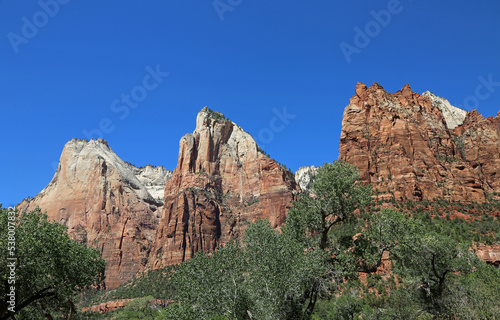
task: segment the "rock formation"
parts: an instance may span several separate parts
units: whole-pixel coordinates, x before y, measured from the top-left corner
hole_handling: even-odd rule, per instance
[[[313,166],[303,166],[305,167],[301,167],[296,171],[295,176],[295,180],[299,186],[302,192],[303,191],[309,191],[312,186],[312,179],[314,175],[315,175],[317,171],[317,167]]]
[[[82,308],[81,312],[90,312],[88,311],[95,313],[104,313],[108,312],[125,307],[129,302],[134,301],[134,299],[118,299],[120,300],[115,300],[104,302],[100,304],[91,306],[91,307]]]
[[[500,268],[500,244],[494,244],[496,245],[489,246],[483,245],[475,247],[473,249],[477,256],[484,261],[497,267],[498,268]]]
[[[73,139],[66,144],[60,158],[59,166],[51,182],[35,197],[18,205],[18,209],[25,211],[39,207],[48,214],[48,218],[66,225],[70,236],[80,242],[99,249],[107,262],[105,284],[107,289],[112,289],[134,276],[146,263],[161,213],[161,201],[156,200],[150,193],[156,188],[164,183],[170,174],[162,167],[149,166],[139,169],[120,159],[102,139],[88,141]]]
[[[300,168],[295,175],[267,156],[248,133],[221,114],[204,107],[198,115],[194,132],[181,137],[177,167],[173,173],[162,167],[149,166],[138,168],[121,160],[102,139],[88,141],[73,139],[65,145],[57,171],[48,186],[38,195],[19,204],[18,210],[32,210],[39,206],[52,219],[67,226],[70,236],[80,242],[98,248],[107,262],[105,286],[109,289],[115,288],[145,268],[155,269],[191,258],[198,251],[211,252],[231,239],[240,240],[247,225],[259,219],[268,219],[276,229],[284,222],[298,190],[309,190],[315,166]],[[486,119],[474,111],[468,113],[452,106],[447,100],[426,92],[420,96],[407,85],[392,95],[376,83],[370,87],[357,83],[356,92],[343,114],[339,159],[357,166],[365,183],[372,183],[379,199],[414,200],[485,201],[488,196],[500,197],[500,114]]]
[[[134,174],[139,181],[153,198],[159,202],[163,202],[164,196],[164,190],[166,181],[172,177],[172,171],[167,170],[162,166],[158,166],[146,165],[145,167],[139,168],[132,166],[132,170]]]
[[[259,219],[268,219],[273,227],[277,227],[285,221],[287,211],[293,203],[296,186],[293,174],[261,152],[253,138],[236,124],[224,118],[222,114],[214,112],[205,107],[198,113],[195,131],[182,137],[180,141],[178,163],[171,179],[167,181],[165,188],[165,202],[162,217],[152,249],[148,266],[154,269],[167,265],[179,263],[194,256],[197,251],[211,252],[230,239],[240,239],[246,225]]]
[[[484,202],[489,194],[500,193],[500,115],[486,119],[474,111],[468,113],[450,105],[448,101],[427,92],[422,95],[413,92],[408,84],[394,94],[387,93],[377,82],[368,88],[365,84],[358,83],[355,92],[343,114],[339,159],[344,160],[358,167],[364,182],[371,183],[381,199],[412,200],[421,200],[444,199],[452,201],[469,201]]]

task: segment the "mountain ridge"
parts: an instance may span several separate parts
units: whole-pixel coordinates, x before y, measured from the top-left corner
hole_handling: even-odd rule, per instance
[[[287,213],[300,191],[309,189],[316,167],[301,167],[294,175],[262,151],[251,135],[222,114],[205,107],[197,114],[195,132],[185,134],[179,141],[178,164],[173,172],[161,167],[148,166],[138,168],[120,159],[104,140],[70,140],[63,150],[58,168],[51,182],[35,197],[22,202],[17,207],[21,210],[32,210],[37,206],[48,213],[49,218],[66,225],[72,238],[88,245],[97,246],[108,263],[106,270],[106,288],[111,289],[123,283],[142,270],[155,269],[185,261],[199,251],[211,252],[231,239],[240,240],[248,224],[260,219],[268,219],[273,227],[278,228],[284,223]],[[496,179],[500,165],[500,114],[486,119],[475,110],[468,112],[452,106],[448,101],[427,91],[421,95],[412,91],[409,84],[391,95],[378,82],[369,87],[359,82],[343,116],[338,158],[358,167],[363,181],[373,185],[378,199],[467,201],[484,202],[490,196],[500,195],[500,179]]]

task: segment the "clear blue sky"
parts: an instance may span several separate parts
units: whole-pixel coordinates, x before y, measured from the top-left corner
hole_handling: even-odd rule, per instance
[[[468,110],[475,105],[480,113],[486,116],[496,115],[500,105],[500,2],[483,0],[431,1],[417,0],[385,1],[300,1],[228,0],[212,1],[165,0],[131,1],[61,0],[32,1],[4,0],[0,2],[0,67],[1,167],[0,201],[5,206],[16,204],[28,196],[34,196],[50,182],[64,144],[72,138],[87,138],[83,130],[104,129],[103,137],[121,158],[137,165],[162,165],[172,170],[176,167],[179,141],[183,134],[194,131],[196,113],[205,106],[221,112],[248,131],[272,157],[294,170],[305,165],[317,165],[337,159],[342,114],[358,81],[370,85],[376,81],[393,93],[408,83],[416,93],[429,90]],[[285,105],[287,113],[297,115],[283,126],[281,120],[273,121],[276,112],[282,113]],[[162,71],[156,76],[160,83],[149,75],[148,67]],[[476,90],[482,83],[481,78],[490,86]],[[127,103],[124,97],[135,96]]]

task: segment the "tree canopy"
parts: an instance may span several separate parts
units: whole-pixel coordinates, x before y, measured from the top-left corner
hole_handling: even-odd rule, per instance
[[[60,312],[61,308],[73,311],[72,299],[77,291],[87,286],[98,284],[102,279],[105,263],[97,249],[86,247],[69,238],[64,225],[48,221],[47,216],[38,209],[20,214],[16,213],[14,222],[8,219],[15,216],[7,210],[0,207],[0,246],[2,253],[0,257],[0,279],[1,283],[0,304],[0,319],[6,319],[13,314],[40,314],[50,318],[52,312]],[[15,292],[15,308],[8,310],[11,290]],[[14,223],[9,226],[15,225],[15,239],[8,237],[9,221]],[[8,248],[15,245],[14,262],[10,258],[6,253]],[[15,276],[12,280],[10,269],[4,267],[13,262],[15,266]]]

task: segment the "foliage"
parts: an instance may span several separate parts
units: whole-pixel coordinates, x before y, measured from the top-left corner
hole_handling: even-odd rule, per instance
[[[334,162],[321,167],[313,178],[311,191],[300,195],[280,232],[271,228],[268,221],[259,221],[249,225],[242,243],[231,242],[213,253],[200,253],[180,265],[141,274],[114,290],[99,293],[90,300],[91,290],[81,295],[87,305],[123,298],[137,298],[124,308],[101,315],[88,313],[79,315],[79,319],[314,319],[494,319],[500,317],[500,271],[479,260],[469,249],[473,243],[498,243],[500,228],[497,214],[500,204],[492,195],[485,204],[451,203],[443,200],[394,202],[383,205],[384,209],[371,204],[371,187],[360,184],[357,169],[344,162]],[[387,251],[392,262],[392,271],[388,274],[378,274],[382,256]],[[152,298],[175,301],[165,309],[151,303]],[[19,313],[20,318],[39,319],[31,311],[27,308]],[[62,306],[66,300],[57,297],[58,306]]]
[[[495,243],[499,243],[500,239],[495,235],[500,234],[500,222],[498,212],[500,209],[500,202],[492,199],[488,200],[490,201],[480,204],[476,203],[466,203],[450,202],[442,200],[436,201],[413,201],[397,202],[393,204],[398,210],[422,222],[426,231],[447,235],[457,242],[463,243],[476,242],[490,245]]]
[[[338,297],[334,297],[328,301],[320,301],[315,309],[315,313],[311,316],[313,320],[334,319],[352,319],[363,309],[363,305],[358,293],[354,291],[352,292],[346,292]]]
[[[107,318],[112,319],[117,315],[138,319],[381,319],[431,319],[436,318],[491,319],[498,318],[499,309],[496,302],[500,300],[500,276],[498,270],[479,261],[469,249],[473,241],[488,243],[498,242],[498,203],[491,199],[485,204],[466,204],[437,201],[405,202],[384,204],[384,209],[371,205],[371,187],[360,185],[358,170],[344,162],[336,162],[322,166],[313,178],[311,192],[299,195],[299,200],[290,211],[281,233],[272,229],[266,220],[249,225],[242,244],[232,242],[210,254],[200,253],[179,266],[159,273],[147,273],[101,298],[113,297],[120,298],[146,296],[177,300],[164,309],[155,307],[142,300],[119,311],[111,312]],[[384,252],[389,252],[393,268],[390,274],[376,274]],[[358,276],[361,271],[366,274],[365,281]]]
[[[157,270],[149,270],[142,273],[138,274],[125,283],[114,289],[106,291],[98,290],[94,288],[90,288],[82,292],[80,296],[80,304],[83,308],[89,306],[112,300],[141,298],[146,296],[150,296],[156,299],[166,300],[172,298],[172,289],[169,281],[178,266],[168,266]]]
[[[259,146],[257,144],[257,152],[261,153],[269,158],[270,158],[270,155]]]
[[[356,168],[344,162],[339,161],[332,163],[327,163],[319,167],[313,181],[310,193],[303,193],[300,198],[290,210],[286,222],[286,229],[304,242],[309,235],[313,242],[309,242],[308,246],[312,248],[319,248],[323,250],[327,249],[331,243],[328,238],[328,233],[335,225],[339,225],[343,222],[354,218],[354,211],[370,204],[371,202],[371,187],[367,186],[361,185],[359,181],[359,173]]]
[[[457,274],[467,274],[472,272],[479,259],[473,253],[469,251],[467,244],[460,244],[450,238],[440,234],[432,233],[420,232],[414,241],[406,243],[400,246],[392,252],[395,262],[395,273],[399,274],[404,277],[405,286],[418,292],[423,305],[437,314],[443,313],[442,297],[450,279]]]
[[[227,121],[231,121],[225,117],[222,113],[211,110],[213,109],[207,108],[207,110],[209,117],[215,120]]]
[[[244,241],[246,258],[248,262],[248,275],[245,280],[252,306],[250,310],[254,319],[300,319],[305,302],[307,290],[314,285],[315,279],[324,272],[323,259],[320,252],[314,251],[304,252],[303,245],[286,234],[280,234],[271,228],[268,221],[262,220],[248,227]]]
[[[15,247],[15,275],[16,313],[22,310],[21,317],[25,316],[30,319],[35,319],[36,314],[45,315],[67,309],[72,305],[71,300],[80,289],[100,282],[104,271],[105,261],[101,259],[99,251],[93,248],[87,248],[70,239],[66,232],[65,226],[47,220],[47,215],[36,209],[16,216]],[[7,293],[10,289],[8,268],[1,268],[0,273],[2,289],[0,297],[0,320],[9,316],[6,312]],[[7,210],[0,208],[0,232],[1,236],[0,243],[3,252],[7,252],[8,242],[7,234],[8,218]],[[1,254],[0,259],[0,265],[7,266],[9,262],[6,254]]]
[[[455,279],[448,287],[443,300],[443,304],[446,308],[449,314],[456,318],[463,319],[500,319],[500,269],[494,267],[483,262],[479,262],[477,266],[477,271],[467,274]]]
[[[332,163],[327,163],[320,167],[313,179],[311,193],[303,193],[300,198],[290,210],[284,228],[284,233],[289,234],[303,245],[305,250],[312,251],[318,251],[325,256],[324,267],[324,274],[316,279],[313,285],[306,294],[310,300],[305,314],[311,315],[317,301],[334,280],[336,284],[357,271],[355,261],[367,261],[363,257],[365,251],[359,250],[355,253],[362,255],[357,257],[349,249],[354,245],[353,240],[357,226],[355,212],[371,204],[371,187],[362,185],[359,180],[359,173],[356,168],[345,162],[339,161]]]
[[[304,294],[306,287],[310,286],[312,281],[323,271],[320,258],[313,252],[305,253],[302,246],[293,239],[272,229],[268,221],[261,220],[252,225],[247,229],[243,247],[235,243],[230,243],[215,252],[211,256],[201,253],[184,263],[174,275],[172,279],[177,294],[177,298],[185,304],[189,305],[205,319],[216,316],[224,316],[230,319],[300,319],[304,302]]]
[[[198,311],[201,315],[205,317],[222,314],[239,319],[243,317],[247,306],[247,301],[244,291],[242,287],[243,281],[244,260],[242,256],[242,251],[236,243],[229,243],[229,244],[213,253],[211,257],[203,253],[199,253],[193,258],[183,263],[172,279],[177,298],[184,303],[192,305],[194,310]]]
[[[155,306],[151,305],[150,300],[154,297],[150,296],[147,296],[142,298],[136,299],[130,302],[123,308],[115,311],[109,318],[115,320],[121,320],[138,319],[151,320],[158,319],[161,313]]]

